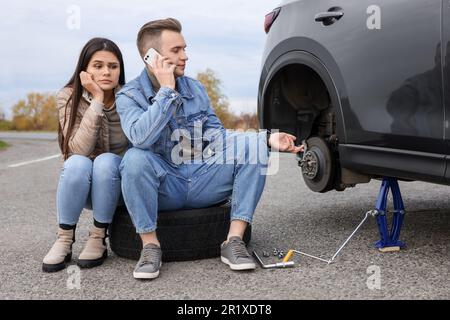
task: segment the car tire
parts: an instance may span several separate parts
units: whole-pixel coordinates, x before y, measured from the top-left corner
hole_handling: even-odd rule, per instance
[[[163,261],[182,261],[203,259],[216,257],[220,256],[220,245],[226,238],[230,224],[230,215],[231,207],[229,203],[218,205],[206,208],[169,211],[160,212],[158,219],[157,235],[161,245]],[[139,236],[136,231],[128,212],[125,206],[119,206],[116,210],[113,221],[109,228],[109,241],[111,249],[115,254],[121,257],[137,260],[139,259],[142,247],[142,243]],[[248,244],[251,238],[251,225],[249,225],[244,235],[244,242]]]

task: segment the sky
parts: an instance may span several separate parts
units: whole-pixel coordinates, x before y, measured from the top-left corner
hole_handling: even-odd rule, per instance
[[[183,24],[183,35],[186,41],[189,60],[185,71],[186,75],[193,77],[207,68],[214,70],[222,83],[222,93],[226,95],[230,103],[230,110],[236,113],[245,112],[256,112],[256,101],[262,58],[266,36],[263,29],[264,16],[279,5],[280,0],[227,0],[223,1],[201,0],[182,1],[178,0],[138,0],[116,1],[71,0],[49,1],[16,0],[0,11],[0,107],[6,114],[7,118],[11,117],[11,107],[18,101],[25,98],[28,92],[54,93],[65,85],[74,71],[80,51],[86,42],[93,37],[104,37],[113,40],[120,48],[124,56],[126,80],[129,81],[138,76],[144,66],[136,48],[135,41],[139,28],[148,21],[170,17],[178,19]]]

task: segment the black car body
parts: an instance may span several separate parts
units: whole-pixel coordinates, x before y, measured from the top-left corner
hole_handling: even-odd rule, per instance
[[[307,142],[308,150],[300,162],[306,184],[314,191],[325,192],[333,189],[342,190],[357,183],[368,182],[370,178],[386,176],[444,184],[450,184],[449,156],[450,80],[450,3],[446,0],[380,0],[375,2],[370,0],[299,0],[284,2],[266,18],[268,32],[258,93],[258,115],[261,127],[288,132]]]

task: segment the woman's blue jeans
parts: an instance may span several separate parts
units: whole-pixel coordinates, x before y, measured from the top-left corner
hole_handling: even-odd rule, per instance
[[[82,155],[72,155],[65,161],[62,169],[57,190],[57,206],[58,224],[68,225],[72,226],[77,224],[81,213],[84,208],[93,210],[94,219],[101,223],[111,223],[113,218],[114,213],[121,197],[121,181],[119,168],[122,158],[116,154],[110,153],[104,153],[92,160]]]

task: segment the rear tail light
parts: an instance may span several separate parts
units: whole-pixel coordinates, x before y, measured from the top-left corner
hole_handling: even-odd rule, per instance
[[[278,16],[281,9],[282,8],[277,8],[265,16],[264,27],[265,32],[268,33],[272,25]]]

